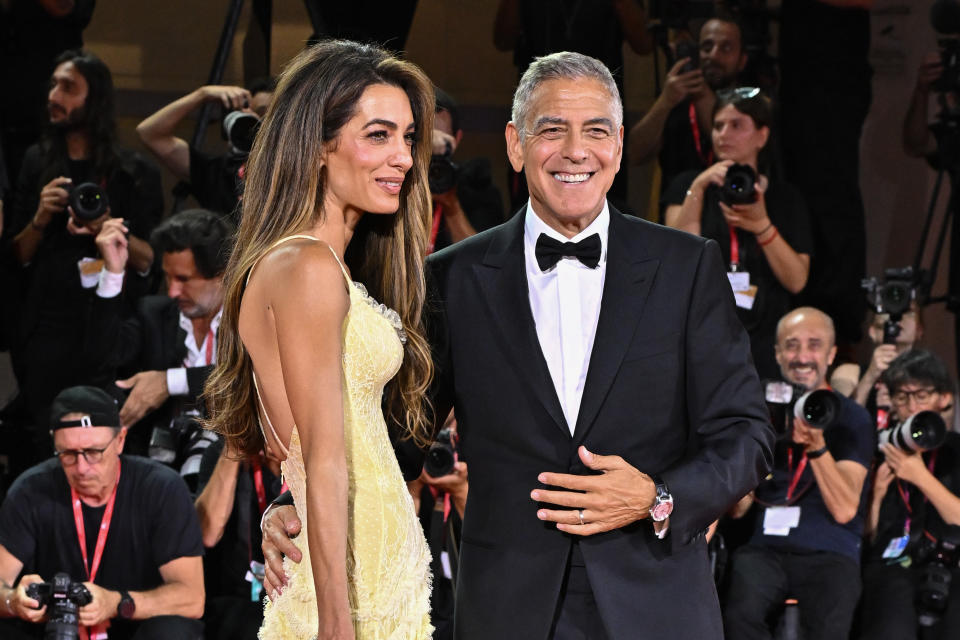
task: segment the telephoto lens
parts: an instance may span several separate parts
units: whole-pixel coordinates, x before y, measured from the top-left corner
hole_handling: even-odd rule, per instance
[[[919,412],[911,416],[901,423],[889,428],[882,430],[878,433],[878,445],[890,444],[906,452],[922,452],[937,448],[942,444],[946,436],[946,426],[942,418],[937,412],[928,410]]]
[[[223,120],[223,131],[225,139],[240,153],[248,154],[251,150],[260,124],[260,119],[254,114],[242,111],[230,111]]]
[[[826,389],[820,389],[806,392],[796,402],[794,406],[794,416],[805,421],[809,426],[820,429],[830,426],[836,419],[840,412],[841,406],[840,400],[834,392]]]

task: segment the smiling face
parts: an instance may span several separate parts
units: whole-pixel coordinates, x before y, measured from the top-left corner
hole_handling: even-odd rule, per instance
[[[620,166],[622,154],[623,128],[617,121],[614,108],[615,97],[597,80],[591,78],[561,79],[544,81],[532,95],[526,123],[508,123],[506,133],[508,155],[514,170],[524,169],[533,210],[548,225],[570,238],[591,223],[602,210],[607,193]],[[526,126],[522,142],[517,126]]]
[[[84,109],[89,89],[87,81],[83,75],[77,70],[73,62],[64,62],[57,66],[51,78],[47,107],[50,123],[59,126],[67,126],[79,124],[84,118]]]
[[[780,323],[775,350],[775,355],[784,378],[809,390],[827,387],[826,380],[828,368],[832,363],[836,354],[836,348],[834,344],[834,333],[828,319],[816,310],[798,310],[791,313]]]
[[[750,116],[739,111],[732,105],[728,104],[715,113],[713,124],[712,135],[713,147],[719,160],[732,160],[738,163],[744,163],[756,166],[758,155],[768,141],[770,131],[768,127],[757,127],[754,121]]]
[[[409,99],[402,89],[388,85],[379,84],[369,86],[358,101],[354,115],[341,129],[338,136],[324,154],[324,164],[326,175],[325,207],[332,207],[345,212],[349,209],[362,213],[392,214],[399,209],[401,188],[406,174],[413,164],[412,154],[415,137],[415,126]]]

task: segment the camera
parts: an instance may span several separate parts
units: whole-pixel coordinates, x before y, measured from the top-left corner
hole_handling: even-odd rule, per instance
[[[751,166],[743,164],[733,164],[727,170],[723,185],[720,189],[720,200],[728,205],[745,204],[753,203],[756,199],[756,193],[757,173]]]
[[[68,191],[68,203],[76,217],[83,222],[89,222],[98,218],[105,214],[109,205],[109,200],[107,194],[103,188],[94,182],[86,182],[75,186],[68,184],[63,185],[64,189]]]
[[[912,266],[901,268],[885,268],[883,278],[872,277],[862,280],[861,286],[867,293],[868,304],[879,314],[887,314],[891,317],[885,322],[883,343],[888,344],[894,344],[900,332],[899,321],[905,312],[909,310],[912,302],[917,299],[919,278]]]
[[[224,139],[228,141],[235,151],[242,154],[249,154],[251,150],[261,122],[257,116],[251,113],[237,110],[229,112],[224,118],[222,126]]]
[[[946,426],[941,416],[936,411],[920,411],[895,426],[884,429],[878,432],[878,445],[890,444],[906,452],[922,452],[937,448],[942,444],[946,436]]]
[[[457,445],[458,437],[455,431],[449,427],[441,430],[427,452],[423,468],[426,473],[435,478],[452,473],[458,458],[458,449]]]
[[[676,43],[675,49],[676,53],[676,61],[685,58],[689,58],[688,62],[682,67],[681,72],[685,73],[696,70],[699,66],[699,47],[696,42],[688,40],[684,40]]]
[[[792,417],[800,418],[813,428],[823,429],[832,425],[840,413],[841,405],[839,397],[832,391],[824,389],[808,390],[801,386],[778,380],[764,383],[765,398],[772,424],[780,437],[789,433]]]
[[[78,608],[90,603],[93,599],[89,590],[80,582],[73,582],[67,573],[61,572],[55,575],[52,582],[33,583],[27,586],[25,595],[39,602],[40,606],[49,605],[44,635],[45,640],[72,640],[78,638],[79,626]]]
[[[960,555],[957,551],[960,546],[960,527],[953,525],[946,528],[944,533],[936,543],[929,542],[927,538],[923,538],[926,544],[916,555],[916,559],[925,561],[921,568],[915,594],[915,602],[917,609],[919,625],[927,627],[935,625],[940,619],[946,609],[952,580],[952,571],[957,568]]]
[[[960,91],[960,40],[953,38],[943,38],[938,40],[938,47],[940,48],[941,62],[943,69],[940,76],[932,85],[933,89],[940,92]]]
[[[446,151],[442,154],[432,154],[428,171],[428,181],[430,190],[432,194],[440,194],[448,192],[456,186],[459,170],[459,166],[451,160],[452,150],[448,142]]]

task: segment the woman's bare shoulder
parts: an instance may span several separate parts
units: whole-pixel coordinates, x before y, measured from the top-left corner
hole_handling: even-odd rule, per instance
[[[271,299],[284,299],[291,295],[304,303],[315,298],[322,298],[330,302],[345,301],[349,298],[346,276],[331,246],[324,241],[307,238],[296,238],[286,242],[265,254],[251,275],[251,283],[262,279],[265,291]]]

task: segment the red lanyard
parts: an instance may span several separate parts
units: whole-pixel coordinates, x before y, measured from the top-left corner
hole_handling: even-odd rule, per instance
[[[688,112],[692,134],[697,153],[703,163],[708,166],[713,163],[713,151],[709,150],[705,156],[703,152],[701,140],[701,134],[697,119],[696,108],[692,100],[689,104]]]
[[[788,487],[787,496],[787,500],[788,504],[792,500],[793,494],[799,482],[800,478],[808,463],[808,459],[805,452],[804,452],[791,481]],[[793,465],[793,450],[792,448],[788,450],[788,467],[792,469]]]
[[[102,557],[112,518],[121,473],[120,462],[118,459],[117,480],[102,517],[96,542],[92,567],[89,563],[83,518],[81,498],[71,486],[71,496],[77,534],[84,565],[89,581],[94,582]],[[106,638],[106,631],[110,622],[92,627],[80,627],[80,640]]]
[[[737,271],[739,267],[740,263],[739,240],[735,229],[733,226],[729,226],[730,240],[730,257],[731,271]]]
[[[905,535],[909,535],[910,526],[913,513],[909,500],[909,489],[903,486],[899,478],[898,477],[896,482],[898,491],[908,513],[904,527]],[[927,467],[931,474],[934,472],[937,451],[935,449],[931,454]],[[924,496],[924,503],[928,499]]]
[[[427,248],[427,253],[428,255],[434,251],[435,244],[439,229],[440,224],[443,217],[442,212],[442,208],[440,204],[436,204],[434,208],[431,231]]]
[[[258,502],[259,509],[261,515],[265,512],[267,504],[264,485],[262,468],[259,461],[255,458],[252,458],[250,462],[253,472],[253,479]]]

